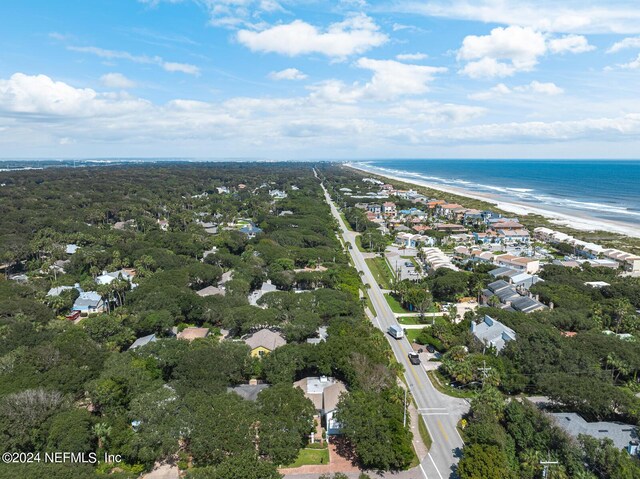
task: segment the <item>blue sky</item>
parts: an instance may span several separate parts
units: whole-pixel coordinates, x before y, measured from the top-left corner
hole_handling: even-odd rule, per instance
[[[633,1],[467,0],[380,1],[264,0],[180,0],[44,1],[1,2],[0,59],[0,157],[249,157],[283,159],[310,158],[463,158],[637,158],[640,144],[640,12]]]

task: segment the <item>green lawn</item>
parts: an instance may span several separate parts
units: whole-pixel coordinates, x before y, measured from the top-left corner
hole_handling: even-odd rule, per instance
[[[365,300],[365,304],[374,315],[376,314],[376,311],[371,300],[367,290],[366,287],[363,286],[361,289],[363,292]]]
[[[365,259],[365,260],[373,275],[377,282],[385,289],[391,289],[392,273],[385,259],[381,257],[376,257],[374,258],[369,258]]]
[[[329,464],[329,452],[327,448],[321,449],[316,449],[306,448],[300,450],[297,459],[293,463],[282,467],[293,468],[299,467],[305,465],[310,465]]]
[[[391,309],[394,313],[398,313],[400,314],[407,313],[411,312],[402,307],[402,305],[390,294],[385,294],[385,297]],[[409,324],[416,324],[414,323],[406,323]]]
[[[420,329],[407,329],[406,332],[407,339],[408,339],[410,343],[413,343],[415,340],[420,334],[422,330]]]
[[[430,435],[426,426],[426,424],[422,415],[419,415],[419,433],[423,442],[428,449],[430,450],[430,449],[432,445],[432,439]]]
[[[397,320],[399,324],[404,325],[413,325],[422,324],[418,321],[419,317],[418,316],[412,317],[414,316],[404,316],[402,317],[398,317]]]
[[[428,375],[434,387],[442,393],[453,397],[462,398],[470,398],[475,397],[476,393],[470,390],[458,389],[452,387],[448,385],[447,379],[442,376],[437,370],[427,371],[427,375]]]
[[[353,231],[353,230],[350,224],[347,220],[343,212],[341,210],[339,214],[344,222],[346,227],[349,231]]]

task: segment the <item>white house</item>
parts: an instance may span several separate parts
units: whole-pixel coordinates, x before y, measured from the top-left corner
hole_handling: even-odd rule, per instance
[[[505,325],[487,315],[485,315],[482,322],[476,324],[473,320],[471,323],[471,331],[478,340],[486,345],[495,347],[497,352],[501,351],[509,341],[516,340],[516,333]]]
[[[121,279],[130,282],[133,280],[133,275],[129,272],[123,269],[117,271],[111,272],[103,271],[103,273],[99,276],[95,280],[98,285],[106,285],[110,284],[117,279]]]
[[[334,418],[340,395],[347,392],[346,386],[341,381],[331,377],[323,376],[319,377],[307,377],[295,382],[293,386],[302,389],[306,397],[311,400],[322,419],[322,423],[326,429],[327,436],[332,435],[340,434],[341,425]]]

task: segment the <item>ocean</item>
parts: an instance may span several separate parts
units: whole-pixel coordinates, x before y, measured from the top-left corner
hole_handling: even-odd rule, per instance
[[[610,220],[640,226],[640,161],[594,160],[370,160],[353,163],[359,167],[375,172],[404,178],[408,181],[417,180],[437,185],[458,188],[474,193],[488,194],[498,201],[513,202],[537,208],[564,213],[576,213],[596,219]]]

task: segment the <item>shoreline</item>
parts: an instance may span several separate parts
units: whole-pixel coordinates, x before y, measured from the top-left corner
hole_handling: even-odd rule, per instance
[[[350,162],[343,164],[348,168],[401,182],[461,196],[490,203],[504,211],[520,215],[536,214],[544,217],[554,224],[565,226],[577,230],[591,232],[601,231],[612,232],[631,237],[640,238],[640,227],[617,221],[596,219],[582,213],[560,212],[549,209],[535,207],[527,204],[513,201],[505,201],[492,194],[476,192],[457,187],[447,187],[415,179],[407,179],[400,176],[378,171]]]

